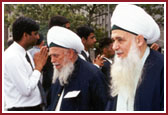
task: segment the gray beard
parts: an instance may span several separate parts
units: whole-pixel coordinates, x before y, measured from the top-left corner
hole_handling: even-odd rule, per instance
[[[67,64],[62,68],[61,69],[59,72],[54,66],[54,71],[52,83],[55,83],[57,78],[58,78],[59,81],[61,86],[65,86],[63,85],[68,84],[68,79],[71,75],[74,69],[74,64],[71,62],[70,62]]]
[[[117,95],[121,91],[126,91],[128,95],[128,97],[133,98],[134,98],[135,92],[136,89],[138,84],[139,84],[141,80],[142,66],[141,60],[139,55],[140,53],[138,49],[135,45],[135,44],[134,40],[133,42],[128,55],[127,57],[123,59],[117,57],[119,56],[115,55],[114,59],[114,63],[111,67],[111,78],[112,76],[111,85],[111,94],[113,97]]]

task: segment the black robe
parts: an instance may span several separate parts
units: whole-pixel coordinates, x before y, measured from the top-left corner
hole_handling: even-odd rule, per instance
[[[142,77],[142,81],[136,91],[134,105],[134,110],[137,111],[163,111],[164,109],[164,56],[160,53],[156,51],[152,50],[150,50],[150,53],[146,60],[144,65]],[[116,110],[117,96],[113,98],[112,98],[109,100],[107,105],[106,110],[110,111],[112,110]]]
[[[105,78],[109,86],[110,85],[111,85],[110,81],[111,83],[110,69],[111,71],[111,63],[105,58],[103,59],[105,60],[103,66],[101,67],[101,71],[105,74]]]
[[[52,88],[49,96],[52,96],[48,99],[51,99],[48,107],[47,110],[54,111],[58,102],[61,92],[61,91],[64,87],[64,91],[63,98],[60,110],[63,111],[100,111],[104,110],[108,100],[108,95],[106,83],[104,74],[96,67],[90,63],[78,58],[77,62],[75,64],[75,69],[69,80],[69,83],[63,87],[62,87],[57,79],[56,83],[52,85]],[[67,93],[74,91],[80,91],[80,92],[77,96],[70,98],[64,98]]]

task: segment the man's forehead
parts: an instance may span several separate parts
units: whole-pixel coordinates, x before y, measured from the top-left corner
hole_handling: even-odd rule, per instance
[[[38,31],[32,31],[31,34],[38,34]]]
[[[67,29],[70,29],[70,23],[66,23],[65,25]]]
[[[112,32],[112,36],[111,34],[112,38],[116,38],[119,37],[123,38],[125,34],[125,32],[121,30],[113,30]]]
[[[114,38],[129,38],[131,36],[136,36],[134,34],[121,30],[113,30],[112,33],[111,37]]]

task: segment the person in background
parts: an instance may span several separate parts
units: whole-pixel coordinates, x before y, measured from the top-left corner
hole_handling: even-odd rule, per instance
[[[59,26],[64,27],[70,29],[70,22],[69,21],[66,17],[58,15],[56,16],[51,17],[51,18],[49,22],[49,29],[54,26]]]
[[[161,49],[162,51],[162,48],[158,45],[160,44],[154,43],[152,44],[148,44],[148,46],[152,49],[156,51],[160,51],[158,52],[162,53]]]
[[[164,111],[164,56],[160,53],[156,51],[149,48],[146,44],[151,44],[155,42],[159,39],[160,35],[160,30],[158,25],[150,15],[145,12],[142,8],[135,5],[121,4],[122,5],[117,5],[115,9],[111,18],[111,22],[112,30],[111,38],[114,40],[113,44],[113,48],[115,52],[114,63],[111,67],[111,78],[112,76],[111,85],[111,92],[112,98],[107,105],[107,110],[126,111]]]
[[[54,71],[53,82],[51,89],[50,96],[49,94],[51,100],[47,110],[54,111],[97,111],[104,110],[107,103],[108,98],[108,94],[103,73],[96,67],[92,64],[85,61],[78,56],[78,55],[84,48],[80,38],[75,33],[68,29],[62,27],[56,26],[51,28],[48,32],[47,37],[47,41],[49,48],[49,54],[51,57],[51,61],[54,67]]]
[[[46,95],[47,95],[50,89],[52,83],[54,68],[53,70],[53,66],[51,62],[51,57],[49,56],[47,60],[47,62],[43,69],[43,77],[44,75],[43,80],[43,86],[46,93]],[[50,21],[49,19],[49,23],[48,25],[49,29],[53,27],[54,26],[59,26],[64,27],[70,29],[70,23],[69,21],[66,17],[58,15],[56,16],[51,17]],[[45,77],[46,76],[48,77]]]
[[[111,81],[110,73],[110,69],[113,62],[113,58],[115,53],[113,49],[112,50],[113,44],[113,40],[110,38],[102,38],[99,43],[99,47],[101,52],[101,55],[104,55],[104,59],[103,57],[104,62],[102,67],[101,68],[102,72],[105,74],[108,85],[110,86],[110,79]]]
[[[42,45],[43,47],[45,43],[44,42],[44,38],[42,34],[39,34],[39,39],[37,41],[35,46],[32,46],[34,47],[28,50],[28,52],[32,55],[30,56],[34,57],[34,54],[38,52],[39,52],[42,47]]]
[[[7,46],[9,47],[14,41],[13,42],[13,37],[9,37],[9,39],[7,41]]]
[[[91,63],[92,63],[92,61],[90,57],[89,50],[89,49],[94,47],[94,45],[96,42],[96,38],[94,32],[94,31],[91,27],[87,26],[80,26],[82,27],[78,27],[77,30],[77,34],[81,39],[84,46],[84,49],[81,54],[80,57],[85,60]]]
[[[77,34],[81,39],[84,46],[84,49],[79,56],[86,61],[92,63],[99,68],[100,67],[103,65],[103,59],[104,55],[99,55],[92,61],[89,53],[89,49],[94,47],[94,45],[96,42],[96,38],[94,32],[94,31],[91,27],[87,26],[80,26],[82,27],[78,27],[77,30]]]
[[[39,82],[41,75],[41,71],[46,62],[48,55],[47,51],[47,47],[42,47],[39,53],[35,54],[34,59],[34,61],[31,56],[27,50],[29,47],[34,46],[39,38],[38,29],[39,31],[39,25],[33,20],[29,18],[24,17],[20,17],[14,21],[12,28],[12,31],[14,43],[8,47],[5,51],[4,56],[4,93],[7,111],[38,111],[42,110],[42,106],[41,105],[43,104],[44,100],[40,87],[40,82]]]

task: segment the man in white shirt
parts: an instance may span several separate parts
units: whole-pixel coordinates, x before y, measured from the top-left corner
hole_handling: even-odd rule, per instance
[[[39,33],[38,35],[39,26],[35,21],[29,18],[23,17],[19,17],[13,24],[12,30],[14,43],[6,50],[4,55],[5,59],[4,66],[4,93],[6,105],[7,110],[12,111],[31,111],[42,110],[41,106],[40,106],[42,102],[41,93],[38,86],[39,80],[41,76],[41,71],[48,57],[47,49],[46,47],[42,47],[40,51],[41,52],[36,53],[34,57],[34,60],[32,59],[30,54],[26,51],[29,47],[35,45],[37,40],[39,39]]]
[[[39,34],[39,39],[37,41],[35,46],[34,46],[30,49],[27,51],[32,55],[30,56],[34,57],[34,54],[40,51],[41,47],[45,45],[45,43],[44,38],[42,34]]]

